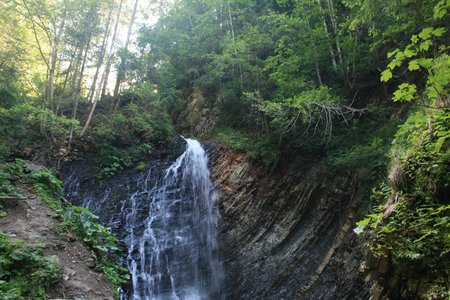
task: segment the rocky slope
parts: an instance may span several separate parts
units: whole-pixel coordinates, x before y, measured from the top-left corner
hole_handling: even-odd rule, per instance
[[[220,203],[223,215],[220,238],[222,245],[227,273],[226,293],[228,299],[369,299],[369,289],[363,280],[359,268],[362,253],[360,244],[352,230],[362,197],[362,193],[354,174],[326,175],[330,171],[323,165],[313,165],[300,170],[287,166],[270,175],[263,175],[263,169],[249,163],[243,154],[234,153],[217,145],[210,150],[212,155],[211,168],[215,183],[222,190]]]
[[[47,291],[47,298],[52,299],[114,299],[114,294],[107,280],[100,274],[94,271],[96,257],[93,252],[83,245],[82,241],[78,240],[74,235],[58,233],[58,225],[61,221],[59,216],[45,204],[24,184],[16,186],[22,197],[16,197],[4,201],[4,209],[7,213],[6,216],[0,218],[0,232],[5,233],[14,234],[17,239],[23,240],[27,243],[32,244],[37,244],[41,243],[45,245],[44,251],[44,255],[57,263],[61,274],[61,279],[54,285],[49,287]]]

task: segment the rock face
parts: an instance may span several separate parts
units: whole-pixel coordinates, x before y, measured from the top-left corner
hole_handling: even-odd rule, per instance
[[[178,128],[183,134],[200,138],[209,136],[216,126],[219,112],[216,108],[209,106],[201,91],[194,91],[187,100],[186,106],[179,115],[176,121]]]
[[[361,246],[352,230],[357,209],[360,205],[361,193],[356,180],[352,174],[328,175],[325,165],[317,165],[300,170],[287,167],[271,175],[264,175],[262,169],[249,163],[243,154],[237,154],[216,145],[211,148],[211,169],[215,184],[221,189],[221,198],[222,219],[220,235],[226,272],[226,299],[369,299],[369,288],[364,282],[358,269],[362,255]]]
[[[213,143],[207,145],[211,174],[216,188],[221,194],[219,204],[221,212],[219,238],[225,272],[225,299],[369,299],[370,287],[364,283],[359,267],[362,256],[361,243],[352,230],[363,198],[357,179],[351,174],[331,174],[325,165],[321,164],[296,169],[292,166],[286,166],[269,175],[264,174],[263,168],[249,162],[243,154],[237,153]],[[81,162],[67,166],[64,178],[70,183],[70,174],[75,171],[81,188],[98,200],[100,218],[123,238],[124,224],[120,222],[122,211],[120,201],[136,191],[137,182],[141,173],[136,170],[128,170],[102,182],[98,181],[89,163]],[[184,150],[184,143],[174,141],[171,145],[155,153],[147,162],[156,169],[164,169]]]

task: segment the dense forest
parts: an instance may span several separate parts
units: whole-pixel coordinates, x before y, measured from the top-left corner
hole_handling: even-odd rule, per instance
[[[420,283],[413,298],[446,300],[450,290],[450,0],[180,0],[176,1],[112,0],[0,0],[0,195],[5,199],[15,194],[14,178],[22,177],[44,195],[52,189],[60,189],[60,181],[48,170],[24,172],[25,160],[56,170],[65,163],[83,156],[93,157],[99,168],[98,178],[105,179],[132,167],[141,167],[145,157],[164,144],[176,133],[216,142],[245,155],[266,174],[281,172],[286,165],[302,166],[323,162],[334,175],[347,170],[356,173],[368,191],[366,213],[354,227],[366,246],[366,260],[388,256],[392,261],[393,277],[404,278],[420,273]],[[14,243],[3,229],[0,238],[0,292],[13,298],[27,295],[40,297],[56,274],[42,274],[36,288],[29,289],[22,283],[28,271],[14,273]],[[123,269],[109,260],[107,252],[95,243],[115,240],[99,225],[95,229],[103,237],[87,240],[101,259],[100,271],[108,273],[115,286],[127,280]],[[81,215],[77,208],[64,208],[73,212],[68,214],[52,199],[68,226],[79,227]],[[29,258],[39,269],[50,263],[39,257],[38,249],[21,251],[23,265],[29,265]],[[374,278],[382,285],[387,285],[382,278]]]

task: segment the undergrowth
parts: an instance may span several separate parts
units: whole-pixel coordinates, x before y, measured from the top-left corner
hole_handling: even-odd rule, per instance
[[[222,128],[217,131],[216,136],[221,143],[237,151],[243,151],[249,159],[262,162],[267,168],[274,168],[277,164],[280,158],[280,152],[277,148],[276,144],[269,137],[265,136],[258,138],[235,129],[229,128]]]
[[[373,190],[373,198],[378,204],[366,218],[357,223],[357,232],[364,231],[368,232],[370,238],[367,246],[373,256],[378,257],[385,256],[390,257],[394,274],[407,281],[415,280],[413,274],[420,274],[420,282],[416,284],[417,293],[424,299],[444,299],[450,296],[449,280],[450,276],[450,206],[449,200],[450,192],[450,116],[448,110],[444,109],[430,113],[420,110],[412,114],[405,124],[400,127],[395,137],[390,156],[392,163],[389,185]]]
[[[60,277],[60,273],[57,264],[44,256],[43,251],[45,245],[27,245],[23,240],[12,239],[15,235],[0,233],[0,287],[1,299],[9,300],[16,299],[42,299],[46,299],[45,292],[46,288],[57,281]]]

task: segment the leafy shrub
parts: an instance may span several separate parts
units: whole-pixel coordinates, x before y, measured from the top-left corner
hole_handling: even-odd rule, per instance
[[[2,299],[22,299],[26,298],[41,299],[45,299],[45,289],[51,284],[55,282],[59,279],[60,275],[57,265],[43,256],[43,251],[44,245],[39,245],[27,246],[22,240],[12,240],[10,235],[0,233],[0,291],[2,295]]]
[[[93,136],[96,141],[97,160],[102,170],[100,175],[104,178],[112,176],[119,170],[130,167],[142,155],[149,154],[155,145],[164,141],[173,133],[172,125],[167,115],[161,109],[158,103],[146,103],[141,106],[132,102],[127,104],[119,110],[112,114],[103,115],[98,117],[93,128]],[[137,100],[143,101],[136,94]]]
[[[386,154],[388,151],[387,146],[385,142],[379,138],[375,137],[367,143],[361,144],[357,144],[348,149],[344,149],[334,153],[330,154],[327,158],[329,163],[334,166],[341,167],[352,167],[350,168],[360,167],[362,161],[369,161],[378,160],[377,165],[385,165]]]
[[[245,134],[241,131],[230,128],[223,128],[218,130],[217,137],[220,142],[227,146],[231,147],[234,150],[240,151],[244,151],[250,159],[263,162],[266,167],[271,168],[275,167],[278,161],[279,157],[279,151],[277,148],[275,143],[268,137],[262,137],[258,138],[250,135]]]
[[[94,215],[91,211],[82,207],[72,206],[67,209],[67,217],[64,222],[63,226],[69,229],[75,233],[82,239],[84,243],[94,250],[99,260],[97,264],[96,269],[105,274],[113,286],[113,287],[118,288],[120,284],[124,283],[129,279],[128,270],[111,259],[110,257],[120,257],[122,253],[120,251],[117,246],[117,239],[111,232],[110,228],[104,227],[98,223],[98,216]]]
[[[8,155],[10,150],[18,148],[16,145],[13,149],[11,145],[15,143],[24,146],[45,146],[51,145],[55,142],[62,144],[66,137],[70,126],[78,126],[78,121],[67,118],[64,116],[58,116],[49,110],[38,108],[29,103],[23,103],[7,109],[0,107],[0,143],[2,150],[4,156]]]
[[[62,194],[63,190],[62,189],[62,181],[57,178],[54,174],[54,173],[49,170],[45,168],[40,168],[37,170],[32,172],[28,177],[30,181],[31,182],[35,184],[40,184],[44,185],[51,191],[52,191],[57,194]]]

